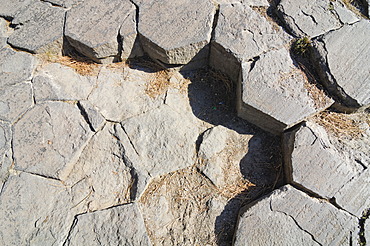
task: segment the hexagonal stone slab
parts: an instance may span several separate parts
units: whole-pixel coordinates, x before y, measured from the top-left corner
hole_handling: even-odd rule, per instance
[[[214,33],[214,38],[212,41],[210,59],[210,65],[214,68],[221,71],[229,76],[233,81],[237,81],[240,71],[241,63],[254,58],[269,50],[280,48],[285,44],[290,43],[290,36],[286,33],[275,23],[268,20],[246,3],[234,3],[232,4],[224,4],[220,5],[220,11],[218,21]]]
[[[67,187],[61,182],[25,173],[22,173],[18,176],[11,176],[5,184],[1,193],[0,200],[0,218],[2,222],[0,225],[0,245],[9,245],[10,241],[12,245],[62,245],[68,235],[69,230],[72,225],[74,219],[74,215],[82,212],[79,208],[77,202],[73,203],[72,198]]]
[[[71,45],[84,55],[98,62],[111,62],[119,57],[119,46],[118,39],[119,31],[124,21],[129,15],[131,13],[135,13],[135,6],[128,0],[106,0],[102,1],[96,0],[85,0],[84,2],[68,11],[66,18],[65,31],[65,35]]]
[[[158,107],[163,104],[164,98],[165,95],[160,95],[154,98],[151,97],[146,93],[147,85],[151,78],[147,73],[125,67],[124,69],[120,68],[102,68],[99,74],[97,85],[87,100],[98,109],[105,119],[118,122],[131,117],[136,116]]]
[[[46,3],[37,1],[31,4],[17,14],[12,21],[12,24],[18,27],[8,39],[8,43],[14,47],[29,51],[33,53],[42,53],[44,52],[61,53],[63,38],[63,34],[65,11],[61,8],[53,7]]]
[[[131,204],[127,205],[121,206],[105,210],[92,213],[89,213],[77,216],[77,223],[70,234],[67,245],[73,246],[82,245],[125,245],[132,246],[141,245],[145,246],[150,244],[141,214],[136,204]]]
[[[370,41],[370,36],[364,34],[370,32],[370,22],[367,20],[363,20],[352,25],[346,25],[340,29],[329,33],[314,41],[314,46],[316,50],[316,60],[319,64],[318,69],[322,82],[327,87],[328,91],[340,99],[346,106],[357,107],[370,104],[370,50],[367,48]]]
[[[213,20],[216,8],[210,0],[182,0],[178,1],[166,0],[161,1],[150,1],[144,2],[140,5],[139,18],[139,32],[141,35],[141,41],[144,51],[152,58],[160,61],[166,64],[186,64],[193,60],[206,60],[208,53],[205,47],[209,43],[211,36]],[[199,52],[204,48],[204,52]]]
[[[33,95],[31,85],[30,83],[21,83],[14,85],[1,89],[0,90],[0,120],[11,122],[15,121],[17,119],[33,105]]]
[[[62,102],[47,102],[49,103],[39,104],[25,114],[14,126],[14,135],[13,144],[15,163],[16,169],[59,179],[63,169],[67,168],[75,162],[92,133],[88,125],[84,119],[76,105]]]
[[[24,52],[15,52],[14,50],[6,48],[2,48],[4,49],[0,49],[0,88],[3,88],[21,82],[31,79],[32,73],[36,65],[36,61],[34,57]]]
[[[306,36],[315,37],[339,28],[345,24],[351,24],[359,20],[358,16],[348,9],[345,6],[341,1],[321,0],[308,1],[300,0],[282,0],[277,7],[279,15],[293,35],[298,36]]]
[[[235,238],[235,245],[317,245],[346,245],[357,240],[357,218],[337,208],[325,201],[310,197],[304,193],[288,185],[287,185],[269,195],[247,206],[241,216]]]
[[[284,48],[271,51],[262,55],[255,61],[243,63],[241,79],[238,83],[237,107],[238,115],[250,122],[272,133],[277,134],[281,133],[285,128],[295,125],[305,118],[330,106],[334,102],[321,91],[309,83],[307,78],[303,72],[295,66],[287,50]]]
[[[57,63],[52,63],[41,69],[32,80],[35,96],[36,101],[59,100],[69,101],[76,100],[86,100],[96,83],[96,77],[92,77],[84,76],[80,75],[74,71],[74,69],[67,67]]]

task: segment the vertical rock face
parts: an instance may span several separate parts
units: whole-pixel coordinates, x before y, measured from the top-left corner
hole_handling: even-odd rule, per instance
[[[345,212],[338,210],[332,205],[325,201],[310,197],[304,193],[288,185],[287,185],[256,202],[254,206],[245,208],[246,211],[241,215],[236,236],[235,245],[337,245],[347,245],[356,240],[357,228],[357,218]]]
[[[328,33],[314,41],[314,47],[316,51],[316,60],[319,64],[319,73],[324,84],[329,91],[340,99],[345,105],[357,107],[370,104],[370,54],[368,47],[370,40],[369,35],[363,35],[369,32],[370,28],[370,22],[367,20],[362,20],[352,25],[346,25],[341,29]]]
[[[237,108],[239,116],[264,129],[276,134],[281,133],[286,126],[291,126],[301,121],[306,117],[314,113],[322,110],[331,105],[332,101],[322,93],[322,103],[316,103],[315,98],[309,88],[309,83],[306,76],[300,69],[296,67],[287,50],[283,47],[282,49],[271,51],[263,55],[256,62],[242,63],[242,74],[239,83],[241,88],[237,95],[239,100]]]
[[[204,64],[208,55],[207,49],[207,45],[211,39],[212,25],[216,7],[210,0],[182,0],[178,1],[166,0],[163,1],[144,1],[140,4],[139,19],[139,32],[141,36],[141,41],[145,52],[152,58],[167,64],[186,64],[193,60],[203,60]]]
[[[323,0],[306,1],[304,0],[282,0],[278,6],[279,14],[282,19],[290,31],[296,36],[306,36],[315,37],[323,34],[329,31],[340,28],[344,24],[351,24],[359,20],[359,19],[354,13],[347,9],[343,3],[339,1]]]
[[[122,0],[106,0],[102,1],[94,0],[85,0],[84,3],[73,8],[67,12],[65,27],[65,36],[74,48],[84,55],[98,62],[111,61],[118,58],[119,54],[119,46],[118,39],[119,31],[124,21],[131,13],[135,13],[135,6],[128,0],[120,1]]]
[[[151,245],[147,236],[145,227],[137,205],[133,204],[129,204],[102,211],[80,215],[76,219],[76,224],[73,228],[66,245],[74,246],[83,245],[117,245],[140,246],[146,246]]]
[[[33,53],[38,53],[47,52],[60,53],[62,48],[62,41],[65,11],[62,9],[57,7],[53,7],[46,3],[42,2],[35,2],[18,12],[12,22],[13,25],[19,26],[9,38],[8,42],[11,46],[29,51]]]

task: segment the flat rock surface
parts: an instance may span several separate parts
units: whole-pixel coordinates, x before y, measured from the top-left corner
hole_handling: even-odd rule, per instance
[[[310,197],[306,194],[288,185],[257,201],[251,208],[246,208],[240,219],[236,236],[235,245],[247,245],[251,244],[256,245],[348,245],[349,242],[355,240],[354,236],[357,232],[357,218],[345,212],[337,210],[334,206],[325,201]]]
[[[3,183],[7,180],[8,176],[8,168],[10,167],[11,163],[11,141],[12,137],[10,125],[1,121],[0,122],[0,187],[2,187]]]
[[[5,48],[0,49],[0,88],[3,88],[7,86],[26,81],[31,79],[32,74],[36,64],[36,59],[32,56],[24,52],[16,52],[11,49]]]
[[[0,6],[2,6],[0,10],[0,16],[8,18],[13,18],[21,9],[25,8],[30,4],[37,1],[38,0],[17,0],[11,1],[5,0],[1,0],[0,2]]]
[[[66,245],[113,245],[124,245],[133,246],[140,245],[145,246],[150,245],[146,232],[145,226],[139,210],[136,204],[129,204],[97,212],[80,215],[76,217],[76,224],[73,228]]]
[[[45,2],[48,2],[54,5],[59,6],[66,8],[70,8],[79,4],[85,1],[83,0],[45,0]]]
[[[318,61],[320,65],[320,74],[323,81],[329,91],[341,99],[343,103],[349,106],[361,106],[370,104],[370,73],[369,64],[370,52],[367,47],[370,40],[369,35],[363,35],[370,30],[370,22],[367,20],[363,20],[352,25],[346,25],[340,29],[327,34],[315,41],[315,47],[320,57]]]
[[[135,12],[135,6],[128,0],[106,0],[102,1],[94,0],[85,0],[84,3],[77,6],[68,11],[66,18],[65,31],[65,35],[71,45],[84,55],[97,61],[101,61],[102,58],[117,57],[119,52],[118,35],[121,26],[128,15],[133,11]]]
[[[321,95],[318,99],[312,93],[310,85],[306,76],[300,69],[296,67],[287,50],[283,47],[282,49],[271,51],[263,55],[256,62],[242,63],[242,76],[240,81],[241,87],[240,95],[241,97],[238,107],[239,116],[248,120],[266,130],[276,133],[282,132],[285,127],[294,125],[301,121],[306,117],[311,115],[324,109],[332,104],[332,100],[326,97],[324,93],[319,91]]]
[[[31,4],[18,13],[12,21],[12,25],[17,25],[17,29],[15,29],[13,34],[11,34],[7,42],[14,47],[32,52],[33,53],[51,52],[61,53],[65,11],[62,9],[57,7],[53,7],[46,3],[37,1]]]
[[[360,19],[356,15],[356,14],[347,9],[341,1],[319,0],[310,1],[298,0],[282,0],[278,6],[279,14],[282,19],[294,36],[306,36],[315,37],[339,28],[344,24],[352,24]]]
[[[209,0],[183,0],[177,1],[165,0],[163,1],[149,1],[140,5],[138,30],[141,35],[141,40],[145,52],[154,59],[160,60],[162,62],[168,64],[186,64],[193,59],[203,59],[207,56],[194,58],[209,42],[211,38],[212,26],[214,15],[216,10],[214,4]]]

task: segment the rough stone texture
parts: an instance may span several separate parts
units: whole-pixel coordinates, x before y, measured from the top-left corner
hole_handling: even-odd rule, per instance
[[[102,1],[96,0],[85,0],[84,3],[77,6],[68,11],[66,18],[65,31],[65,35],[72,46],[86,56],[98,62],[105,62],[103,59],[110,62],[113,60],[118,58],[119,52],[118,33],[124,21],[130,13],[135,12],[135,6],[128,0],[106,0]]]
[[[330,199],[345,185],[353,178],[357,176],[361,172],[363,168],[353,160],[348,159],[343,157],[330,141],[327,134],[323,128],[311,122],[307,122],[306,124],[293,131],[286,133],[284,137],[284,141],[286,170],[286,175],[290,181],[300,185],[322,196]],[[366,200],[368,198],[362,197]]]
[[[209,0],[182,0],[178,1],[166,0],[161,1],[149,1],[140,5],[139,18],[139,33],[142,35],[140,40],[143,46],[144,51],[152,58],[167,64],[186,64],[193,60],[204,60],[208,57],[208,52],[204,52],[198,53],[203,49],[205,49],[211,38],[212,26],[215,10],[214,4]]]
[[[24,52],[16,52],[11,49],[5,48],[0,49],[0,88],[3,88],[21,82],[31,79],[32,73],[36,64],[36,59],[32,56]]]
[[[7,39],[9,35],[9,29],[8,24],[6,20],[2,18],[0,18],[0,49],[1,49],[6,46],[7,42]]]
[[[48,2],[54,5],[59,6],[66,8],[70,8],[84,2],[84,0],[45,0],[45,2]]]
[[[43,68],[36,74],[32,81],[35,93],[35,98],[37,102],[41,101],[54,100],[52,101],[60,100],[64,101],[81,100],[86,100],[88,96],[91,92],[96,83],[96,77],[89,77],[80,75],[74,71],[74,69],[64,66],[58,63],[52,63]]]
[[[57,7],[53,7],[46,3],[38,1],[31,4],[17,14],[12,21],[12,25],[17,25],[17,27],[8,39],[8,43],[14,47],[26,50],[35,53],[51,52],[56,53],[61,53],[65,12],[63,9]]]
[[[81,215],[77,217],[77,222],[71,233],[68,241],[66,245],[109,245],[146,246],[151,244],[146,234],[146,229],[142,217],[136,204],[126,205],[117,207],[106,210]]]
[[[87,101],[80,101],[78,105],[78,106],[82,112],[85,119],[89,124],[93,131],[98,131],[103,125],[105,121],[104,117],[100,114],[96,108]]]
[[[132,146],[136,152],[131,151],[127,153],[128,158],[133,162],[135,166],[144,173],[148,173],[151,176],[161,175],[193,165],[195,161],[196,141],[199,134],[199,129],[189,120],[166,105],[162,105],[164,106],[137,117],[134,117],[122,122],[122,126],[128,137]]]
[[[14,18],[18,12],[22,9],[26,7],[30,4],[38,0],[11,0],[13,1],[5,0],[0,0],[0,7],[1,5],[0,12],[0,16],[8,18]]]
[[[21,83],[4,88],[0,90],[0,119],[5,121],[12,122],[16,120],[28,109],[33,105],[33,101],[31,84],[27,82],[28,83]]]
[[[260,13],[250,7],[246,4],[238,3],[233,4],[224,4],[220,5],[220,11],[218,21],[214,33],[214,39],[212,40],[210,61],[210,65],[214,68],[221,71],[226,74],[234,81],[238,79],[241,63],[252,59],[269,50],[280,48],[290,41],[290,36],[283,31],[282,28],[272,21],[267,19]]]
[[[329,99],[322,93],[319,103],[309,87],[309,83],[306,76],[299,68],[295,67],[294,63],[286,49],[283,48],[278,50],[274,50],[262,55],[257,61],[242,63],[242,74],[238,85],[240,86],[237,96],[237,108],[239,116],[260,127],[275,134],[279,134],[287,127],[295,125],[305,118],[330,106],[333,101]]]
[[[146,94],[147,82],[150,78],[149,75],[141,71],[134,70],[127,67],[119,69],[111,68],[102,68],[98,77],[97,87],[92,92],[88,99],[99,111],[103,115],[105,119],[118,122],[131,117],[136,116],[158,107],[163,103],[164,95],[160,95],[155,98],[153,98]]]
[[[325,201],[310,197],[306,194],[288,185],[257,201],[252,207],[246,207],[246,211],[241,216],[236,234],[235,245],[349,245],[351,240],[354,242],[357,238],[357,218],[352,216],[345,212],[339,210],[329,203]]]
[[[214,232],[214,225],[216,218],[222,211],[227,202],[226,199],[218,194],[211,183],[200,174],[193,170],[189,169],[185,169],[177,172],[171,173],[160,178],[156,178],[150,183],[145,192],[140,199],[140,205],[149,237],[153,245],[216,245],[216,236]]]
[[[9,125],[0,121],[0,188],[1,188],[3,184],[7,179],[9,173],[8,170],[11,164],[11,148],[10,150],[12,136],[11,134],[11,130]]]
[[[306,1],[304,0],[283,0],[278,4],[279,15],[293,35],[298,36],[306,36],[315,37],[339,28],[344,24],[352,24],[360,19],[352,12],[346,8],[344,4],[339,1],[323,0]]]
[[[140,56],[143,56],[143,51],[139,42],[137,33],[136,12],[137,10],[133,9],[124,21],[120,29],[119,34],[121,39],[122,47],[121,59],[123,60]]]
[[[74,215],[81,211],[77,204],[72,203],[68,188],[61,182],[25,173],[22,173],[18,176],[11,176],[4,186],[0,198],[0,218],[2,222],[0,225],[0,245],[62,245],[68,235],[69,228],[71,227],[74,219]]]
[[[342,102],[348,106],[352,106],[356,107],[370,104],[370,69],[368,69],[370,65],[370,50],[367,48],[370,41],[370,36],[363,33],[369,33],[370,27],[370,22],[366,19],[352,25],[346,25],[340,29],[329,33],[318,39],[313,43],[316,50],[316,59],[319,64],[319,73],[322,80],[328,91],[339,98]]]
[[[14,127],[14,134],[13,145],[15,161],[15,168],[19,170],[35,173],[49,177],[58,178],[62,171],[73,163],[92,134],[90,129],[76,105],[60,102],[48,102],[50,103],[39,104],[25,114],[22,119],[17,122]]]

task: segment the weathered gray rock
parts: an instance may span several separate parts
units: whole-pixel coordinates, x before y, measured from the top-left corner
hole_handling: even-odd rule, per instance
[[[33,98],[31,84],[28,82],[24,83],[20,83],[15,85],[9,86],[0,90],[0,120],[11,122],[15,121],[33,105]]]
[[[145,1],[140,5],[139,20],[139,32],[141,36],[140,40],[143,46],[144,51],[152,58],[167,64],[186,64],[193,60],[201,60],[205,63],[209,52],[201,52],[202,49],[207,50],[207,45],[211,39],[212,25],[216,8],[210,0],[181,0],[179,1],[165,0],[163,1]]]
[[[8,43],[14,47],[26,50],[35,53],[49,52],[58,54],[61,53],[63,38],[63,32],[65,12],[62,8],[53,7],[46,3],[38,1],[31,4],[18,13],[12,21],[12,24],[17,25],[17,29],[13,33],[8,39]]]
[[[13,147],[14,151],[15,165],[16,169],[59,179],[62,171],[69,168],[69,166],[74,164],[86,143],[93,134],[76,105],[62,102],[47,102],[49,103],[39,104],[29,111],[15,124],[14,129]]]
[[[104,117],[100,114],[96,108],[87,101],[80,101],[78,105],[80,109],[84,115],[85,119],[89,124],[93,131],[98,131],[103,125],[105,121]]]
[[[84,214],[77,217],[77,222],[70,235],[67,245],[119,245],[138,246],[136,245],[145,246],[150,245],[150,242],[148,238],[142,217],[136,204],[127,205],[116,207],[102,211]]]
[[[215,32],[215,36],[212,42],[210,60],[210,65],[214,68],[221,71],[226,74],[234,81],[238,79],[241,63],[252,59],[269,50],[280,48],[291,40],[290,36],[286,33],[275,23],[268,20],[258,12],[249,7],[247,3],[236,3],[232,4],[224,4],[220,5],[220,12]]]
[[[1,5],[0,12],[0,16],[3,17],[10,18],[14,18],[18,12],[22,9],[26,7],[30,4],[37,1],[38,0],[16,0],[12,1],[4,0],[0,0],[0,7]]]
[[[139,116],[128,119],[122,122],[122,126],[130,141],[136,152],[128,151],[127,156],[132,162],[137,169],[152,176],[162,175],[174,171],[191,166],[195,163],[195,157],[196,143],[199,133],[198,127],[192,124],[192,122],[166,105]]]
[[[330,199],[345,185],[353,178],[357,176],[362,170],[362,166],[358,164],[353,160],[345,159],[330,142],[324,129],[316,124],[309,122],[302,126],[284,135],[284,140],[286,171],[286,175],[289,181],[300,185],[322,196]]]
[[[354,13],[347,9],[343,3],[339,1],[323,0],[306,1],[302,0],[282,0],[278,6],[278,11],[281,18],[285,23],[288,29],[296,36],[306,36],[315,37],[339,28],[344,24],[352,24],[360,19]]]
[[[150,79],[149,75],[144,72],[124,67],[126,68],[102,68],[98,77],[97,87],[93,91],[87,100],[98,109],[105,119],[118,122],[131,117],[142,114],[163,104],[164,95],[160,95],[155,98],[150,97],[146,92],[147,86]]]
[[[88,96],[91,92],[96,83],[96,77],[89,77],[80,75],[73,69],[69,67],[64,66],[58,63],[52,63],[43,68],[36,74],[32,81],[34,88],[35,98],[37,102],[41,101],[54,100],[52,101],[60,100],[65,101],[82,100],[86,100]]]
[[[11,164],[11,138],[12,140],[11,130],[9,125],[0,121],[0,189],[5,181],[6,181],[9,174],[8,170]]]
[[[134,8],[134,10],[130,12],[130,13],[123,22],[123,23],[120,29],[119,33],[121,40],[122,45],[121,58],[123,60],[136,57],[143,56],[143,51],[141,45],[140,45],[137,33],[136,11]]]
[[[106,0],[102,1],[94,0],[85,0],[83,3],[73,8],[67,12],[65,28],[65,36],[73,47],[86,56],[98,62],[110,62],[118,58],[119,52],[119,48],[118,37],[120,28],[129,14],[135,13],[135,6],[128,0]]]
[[[256,61],[246,62],[242,64],[242,72],[241,77],[238,83],[239,89],[237,97],[237,108],[239,116],[260,127],[275,134],[279,134],[287,127],[295,125],[305,118],[330,106],[334,102],[321,91],[310,85],[306,76],[300,69],[296,67],[287,50],[284,48],[271,51],[262,55]],[[318,90],[315,94],[312,90]],[[319,97],[314,95],[319,93]]]
[[[318,39],[313,43],[316,50],[316,59],[319,64],[319,73],[322,80],[328,91],[339,98],[342,102],[348,106],[357,107],[370,104],[370,69],[367,68],[370,66],[370,50],[366,48],[370,40],[370,36],[364,34],[370,32],[370,22],[366,19],[352,25],[346,25],[340,29],[329,33]]]
[[[7,42],[7,39],[9,35],[8,26],[7,21],[5,19],[1,18],[0,19],[0,49],[1,49],[6,46]]]
[[[73,204],[67,187],[61,182],[55,180],[43,178],[38,176],[25,173],[22,173],[18,176],[11,176],[5,184],[1,193],[0,200],[0,218],[2,222],[0,225],[0,245],[62,245],[68,235],[69,230],[72,225],[74,219],[74,215],[81,212],[77,203]]]
[[[246,212],[242,213],[236,233],[235,245],[348,245],[350,241],[357,241],[357,218],[350,215],[338,209],[329,203],[325,201],[310,197],[306,194],[288,185],[287,185],[245,208]]]
[[[45,0],[45,2],[48,2],[54,5],[60,6],[66,8],[70,8],[84,2],[84,0]]]
[[[5,48],[0,49],[0,88],[3,88],[21,82],[31,79],[32,73],[35,67],[36,63],[36,59],[32,56],[24,52],[16,52],[11,49]]]
[[[149,185],[145,192],[141,197],[139,203],[144,219],[148,234],[153,245],[216,245],[216,236],[214,231],[216,218],[221,214],[227,202],[227,200],[218,193],[210,182],[200,174],[191,169],[187,169],[168,174],[162,177],[155,178]]]

